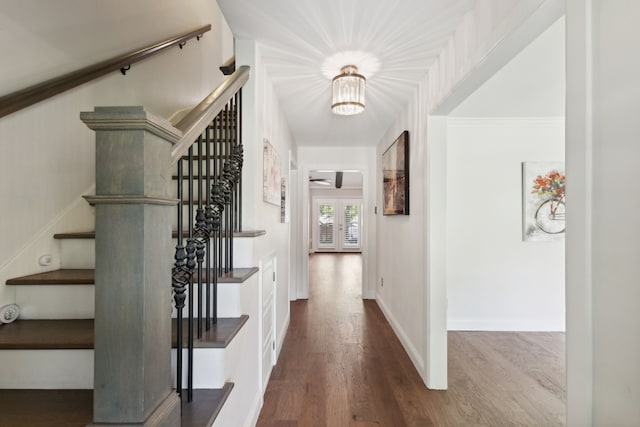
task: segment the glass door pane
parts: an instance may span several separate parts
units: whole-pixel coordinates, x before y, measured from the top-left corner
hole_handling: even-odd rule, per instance
[[[344,202],[343,206],[342,243],[343,248],[355,249],[360,247],[360,203],[354,203]]]
[[[335,249],[336,244],[335,243],[335,204],[321,202],[318,206],[318,248],[327,249]]]

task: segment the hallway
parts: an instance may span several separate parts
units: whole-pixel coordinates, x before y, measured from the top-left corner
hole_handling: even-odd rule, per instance
[[[357,254],[317,254],[310,257],[310,299],[292,302],[290,325],[278,363],[274,368],[265,395],[264,405],[257,426],[268,426],[389,426],[563,426],[565,418],[564,333],[449,332],[449,391],[433,391],[426,389],[420,377],[375,301],[361,300],[361,257]]]

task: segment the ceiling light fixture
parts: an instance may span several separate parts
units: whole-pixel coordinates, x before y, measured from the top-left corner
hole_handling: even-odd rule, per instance
[[[341,68],[341,74],[333,78],[332,85],[332,104],[331,109],[334,114],[343,115],[352,115],[360,113],[365,109],[365,85],[366,81],[365,77],[357,73],[357,67],[352,65],[348,65]]]

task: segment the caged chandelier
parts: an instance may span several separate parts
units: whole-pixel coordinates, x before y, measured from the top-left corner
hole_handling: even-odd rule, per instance
[[[363,112],[365,107],[365,85],[366,81],[365,77],[357,73],[357,68],[352,65],[348,65],[341,68],[341,74],[333,78],[332,85],[332,104],[331,109],[334,114],[343,115],[353,115]]]

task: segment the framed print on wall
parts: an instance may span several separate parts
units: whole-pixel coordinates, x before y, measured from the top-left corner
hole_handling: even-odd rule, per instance
[[[280,206],[281,202],[281,188],[280,163],[278,155],[271,143],[265,138],[263,141],[263,200],[268,203]]]
[[[405,130],[383,154],[382,166],[383,170],[383,215],[409,215],[409,132]]]
[[[565,168],[563,162],[522,162],[523,188],[523,241],[537,241],[560,240],[564,239],[565,229]]]
[[[281,223],[289,223],[289,210],[288,181],[288,177],[282,177],[281,180]]]

